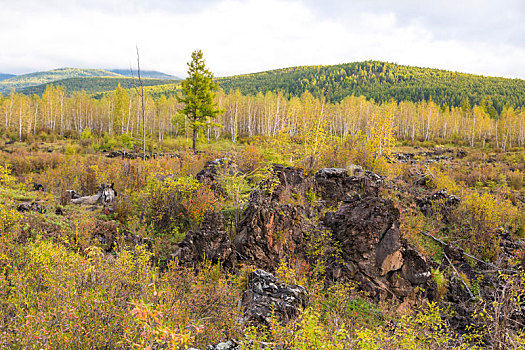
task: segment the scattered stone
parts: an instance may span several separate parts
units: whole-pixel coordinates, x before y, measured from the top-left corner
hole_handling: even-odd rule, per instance
[[[446,187],[440,190],[435,192],[429,196],[415,199],[416,203],[420,210],[424,215],[428,217],[434,215],[435,206],[434,202],[441,200],[443,202],[440,207],[440,211],[443,216],[444,223],[448,223],[448,219],[451,213],[452,209],[458,206],[460,202],[460,198],[454,195],[448,195]]]
[[[250,340],[247,348],[244,344],[244,348],[240,342],[233,340],[227,340],[229,341],[219,343],[215,345],[211,345],[207,346],[204,350],[235,350],[248,349],[246,348],[253,349],[263,349],[270,350],[274,348],[271,345],[265,342],[258,342],[256,343]],[[195,348],[188,348],[188,350],[200,350]]]
[[[64,215],[64,211],[62,207],[58,206],[55,209],[55,214],[58,215],[62,216]]]
[[[468,153],[464,150],[458,150],[456,153],[456,157],[461,159],[467,156]]]
[[[206,346],[206,350],[239,350],[242,348],[237,343],[230,340],[231,341],[222,342],[215,345],[209,345],[207,348]]]
[[[304,287],[296,285],[289,285],[279,280],[271,274],[259,269],[250,273],[248,289],[244,292],[241,305],[245,308],[244,315],[244,322],[254,325],[262,325],[269,326],[269,321],[272,314],[279,318],[284,324],[296,318],[302,308],[306,307],[308,303],[308,293]]]
[[[35,191],[44,191],[44,186],[41,184],[33,182],[32,184],[34,192]]]
[[[446,148],[436,148],[429,151],[420,151],[416,153],[395,153],[391,156],[386,158],[389,162],[406,163],[410,164],[421,163],[426,164],[433,163],[441,161],[450,161],[454,160],[454,157],[461,158],[465,157],[467,152],[460,150],[454,154],[454,150]],[[417,149],[419,148],[415,147]]]
[[[146,247],[149,251],[153,251],[153,246],[155,242],[153,238],[145,237],[128,232],[125,232],[124,239],[128,242],[135,246],[138,245],[142,245]]]
[[[17,210],[21,212],[25,212],[34,211],[42,214],[46,212],[46,210],[44,206],[42,201],[32,201],[34,202],[26,203],[20,203],[17,208]]]
[[[414,163],[414,159],[415,155],[414,153],[397,153],[399,154],[394,154],[395,160],[396,162],[403,163]]]

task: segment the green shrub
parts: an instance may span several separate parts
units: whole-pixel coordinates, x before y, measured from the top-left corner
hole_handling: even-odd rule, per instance
[[[217,200],[212,190],[206,186],[200,183],[192,177],[166,177],[162,180],[156,179],[164,175],[156,174],[158,175],[150,177],[143,193],[140,193],[135,199],[135,203],[137,211],[141,217],[145,218],[146,223],[152,223],[159,233],[168,233],[195,228],[201,223],[204,213],[209,210],[215,210],[217,207]]]
[[[462,199],[458,208],[454,213],[455,218],[454,221],[457,231],[465,236],[469,237],[468,246],[471,251],[488,260],[495,260],[498,256],[500,247],[499,242],[500,231],[505,229],[516,230],[525,220],[525,214],[522,212],[508,200],[489,193],[479,194],[475,192],[468,192]]]

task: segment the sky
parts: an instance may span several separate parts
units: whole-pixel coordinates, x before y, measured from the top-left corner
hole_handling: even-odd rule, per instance
[[[244,0],[0,0],[0,73],[21,74],[64,67],[85,68],[136,68],[136,47],[138,47],[142,70],[157,70],[184,78],[192,50],[203,50],[207,65],[216,77],[256,72],[301,65],[326,65],[368,60],[378,60],[407,65],[444,69],[483,75],[525,79],[525,0]]]

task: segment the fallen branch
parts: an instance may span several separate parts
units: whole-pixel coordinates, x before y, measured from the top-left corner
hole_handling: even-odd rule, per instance
[[[492,267],[498,270],[499,271],[504,271],[508,272],[517,273],[518,271],[513,269],[509,269],[500,267],[492,263],[484,261],[480,259],[461,250],[461,253],[465,256],[474,260],[480,263],[482,263]],[[422,231],[421,233],[426,236],[430,238],[444,246],[449,246],[449,244],[445,243],[445,242],[437,238],[431,234],[427,232]]]
[[[429,172],[432,179],[435,179],[435,177],[432,172],[429,168],[427,164],[424,164],[424,166],[428,172]]]
[[[466,283],[461,276],[456,268],[446,254],[447,253],[443,253],[443,254],[447,261],[453,269],[455,273],[459,278],[464,286],[467,290],[469,294],[470,298],[470,300],[475,300],[475,298],[470,289]]]

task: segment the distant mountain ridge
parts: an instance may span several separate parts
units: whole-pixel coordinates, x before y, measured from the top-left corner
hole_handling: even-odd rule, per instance
[[[158,71],[152,70],[141,70],[141,77],[144,78],[154,79],[175,80],[182,80],[181,78]],[[111,69],[107,71],[109,71],[123,76],[130,77],[137,77],[137,71],[135,70],[132,71],[128,69],[129,70],[123,69]]]
[[[16,76],[14,74],[10,74],[0,73],[0,81],[14,77]]]
[[[424,68],[377,61],[367,61],[325,66],[302,66],[228,77],[218,78],[219,86],[227,92],[239,89],[241,93],[254,95],[259,93],[282,92],[286,97],[299,96],[308,91],[316,97],[325,97],[329,102],[336,103],[351,95],[362,96],[380,102],[392,100],[417,102],[431,100],[440,105],[459,106],[468,102],[470,105],[486,103],[489,109],[493,107],[499,113],[506,104],[515,107],[525,107],[525,80],[490,77],[429,68]]]
[[[64,79],[76,77],[110,76],[119,76],[118,74],[100,69],[89,69],[67,68],[60,68],[52,70],[19,75],[0,81],[0,93],[9,93],[13,87],[16,91],[29,87],[52,82]]]
[[[20,75],[11,75],[5,74],[6,78],[0,80],[0,93],[7,94],[14,88],[16,92],[26,91],[30,91],[29,88],[70,79],[91,78],[95,77],[102,78],[129,78],[131,74],[130,70],[118,69],[111,70],[99,69],[60,68],[57,69]],[[141,71],[141,77],[145,79],[155,79],[169,81],[178,80],[178,78],[158,71]],[[108,81],[103,82],[102,90],[97,90],[92,80],[87,82],[89,89],[95,92],[106,91],[105,89],[108,85]],[[74,84],[68,81],[60,83],[63,86],[81,86],[80,81],[76,80]]]

